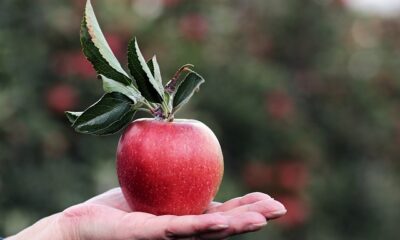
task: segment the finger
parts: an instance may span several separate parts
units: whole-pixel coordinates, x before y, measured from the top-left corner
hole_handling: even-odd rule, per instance
[[[224,230],[228,228],[229,218],[217,213],[212,214],[195,215],[179,216],[175,216],[169,215],[154,217],[149,219],[136,227],[135,231],[137,231],[133,237],[140,239],[154,239],[175,238],[179,238],[192,237],[203,233],[210,232],[216,232]]]
[[[268,195],[260,192],[255,192],[245,195],[245,196],[232,199],[222,204],[218,205],[216,204],[207,210],[206,213],[221,212],[225,212],[243,205],[249,204],[260,201],[270,199],[272,198]]]
[[[271,199],[264,200],[249,204],[240,206],[229,211],[223,213],[223,214],[230,215],[234,215],[247,212],[255,212],[259,213],[265,217],[267,219],[274,219],[280,217],[286,213],[287,211],[283,204],[271,198]]]
[[[201,239],[205,239],[209,240],[216,239],[223,239],[234,235],[241,234],[249,232],[258,231],[267,224],[265,217],[259,213],[255,212],[247,212],[243,213],[237,213],[229,217],[229,228],[218,232],[200,234],[199,237]]]
[[[104,193],[94,197],[86,201],[86,203],[90,203],[103,205],[117,209],[126,212],[132,212],[132,211],[123,195],[121,188],[114,188]]]
[[[208,206],[206,211],[210,211],[208,210],[213,209],[222,205],[223,203],[212,201],[214,202],[211,202]]]

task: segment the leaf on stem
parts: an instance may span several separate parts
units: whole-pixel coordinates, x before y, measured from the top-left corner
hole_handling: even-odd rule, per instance
[[[133,108],[133,101],[129,98],[123,94],[118,92],[114,92],[110,93],[107,93],[97,102],[84,111],[74,122],[72,126],[77,132],[96,135],[105,135],[112,134],[117,132],[130,123],[136,111]]]
[[[107,77],[103,75],[99,75],[103,83],[103,90],[107,93],[115,92],[119,92],[130,98],[134,103],[138,103],[138,102],[142,101],[143,98],[140,93],[132,84],[128,85],[121,84],[121,83],[108,78]]]
[[[90,0],[88,0],[86,4],[84,17],[81,26],[81,34],[80,38],[83,52],[87,58],[92,64],[98,74],[102,74],[108,78],[112,79],[126,85],[128,85],[132,82],[128,75],[122,68],[120,64],[113,53],[106,40],[102,32],[95,15]]]
[[[153,76],[154,76],[154,69],[153,58],[152,58],[147,61],[147,65],[149,68]]]
[[[150,66],[150,68],[144,59],[144,58],[139,48],[136,38],[135,38],[130,41],[128,48],[128,66],[131,74],[135,80],[137,84],[139,90],[143,97],[149,101],[157,103],[161,103],[163,99],[163,87],[161,81],[157,80],[156,79],[151,70],[151,66],[154,70],[154,75],[158,76],[159,68],[157,62],[153,56]]]
[[[71,124],[73,124],[77,118],[81,115],[82,115],[83,112],[78,112],[66,111],[65,113],[67,118]]]
[[[155,55],[147,62],[147,64],[149,67],[153,76],[157,82],[159,82],[162,86],[162,79],[161,75],[160,68]]]
[[[198,90],[201,84],[205,82],[205,81],[200,75],[195,72],[191,70],[191,72],[187,74],[185,78],[182,80],[178,86],[173,98],[173,112],[175,112],[182,106],[187,103],[194,93],[194,92]]]

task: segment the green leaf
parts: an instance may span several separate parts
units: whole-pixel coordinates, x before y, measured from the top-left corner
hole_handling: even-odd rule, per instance
[[[154,76],[154,69],[153,58],[152,58],[147,61],[147,65],[149,68],[153,76]]]
[[[160,83],[162,87],[162,80],[159,64],[158,64],[156,56],[154,55],[152,59],[151,60],[152,68],[150,68],[153,75],[156,81]]]
[[[132,106],[133,102],[130,98],[126,97],[123,93],[113,92],[111,93],[107,93],[97,102],[84,111],[75,121],[72,126],[74,127],[77,132],[96,135],[105,135],[112,134],[118,131],[130,123],[135,113],[135,111]]]
[[[173,99],[173,112],[175,112],[182,106],[187,103],[192,96],[196,90],[198,90],[201,84],[205,82],[205,81],[200,75],[193,71],[192,71],[182,80],[183,81],[179,84]]]
[[[153,77],[154,77],[156,81],[160,82],[162,85],[162,80],[160,70],[160,68],[155,55],[152,58],[147,61],[147,64],[151,72]]]
[[[98,74],[102,74],[108,78],[113,79],[123,84],[128,85],[132,82],[128,75],[122,68],[120,64],[113,53],[106,40],[101,30],[93,10],[90,0],[88,0],[86,4],[85,12],[81,26],[81,38],[80,36],[83,52],[89,61],[91,62]]]
[[[103,82],[103,90],[107,93],[115,92],[119,92],[130,98],[134,103],[138,103],[138,102],[142,101],[143,98],[140,93],[132,84],[130,85],[125,85],[111,79],[110,79],[103,75],[99,75]]]
[[[152,59],[151,62],[150,67],[149,67],[144,58],[139,48],[137,42],[135,38],[130,41],[128,48],[128,66],[131,74],[134,78],[137,84],[139,90],[144,98],[145,98],[149,101],[157,103],[161,103],[163,98],[163,94],[164,90],[161,82],[155,79],[150,68],[151,65],[155,71],[155,73],[158,67],[157,62]]]
[[[67,111],[65,112],[66,116],[71,124],[73,124],[75,121],[83,112],[77,112]]]

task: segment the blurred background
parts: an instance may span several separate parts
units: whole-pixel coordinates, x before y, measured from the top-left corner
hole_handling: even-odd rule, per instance
[[[146,57],[157,54],[165,82],[181,64],[193,63],[207,81],[178,117],[198,119],[211,127],[219,138],[225,155],[226,173],[217,199],[221,201],[252,191],[267,192],[287,206],[288,214],[280,220],[273,222],[263,231],[233,238],[241,239],[396,239],[400,234],[400,161],[400,0],[217,0],[213,1],[153,0],[95,0],[93,4],[101,26],[114,52],[125,66],[127,41],[136,35]],[[13,234],[41,218],[84,200],[117,185],[114,163],[118,136],[96,137],[76,134],[62,113],[66,110],[82,110],[102,96],[101,83],[80,50],[79,29],[85,0],[0,0],[0,236]]]

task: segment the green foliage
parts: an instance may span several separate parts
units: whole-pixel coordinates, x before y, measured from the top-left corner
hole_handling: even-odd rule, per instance
[[[145,61],[137,43],[136,38],[135,38],[130,41],[128,49],[128,65],[131,73],[136,82],[138,87],[144,98],[151,102],[157,103],[161,103],[163,99],[163,89],[161,79],[156,79],[149,67]],[[152,59],[151,64],[153,70],[157,69],[158,63]],[[157,74],[157,77],[161,76]]]
[[[127,75],[114,55],[105,38],[101,30],[93,10],[90,0],[88,0],[86,5],[85,12],[82,22],[81,27],[81,42],[84,54],[93,65],[97,72],[111,79],[118,81],[123,84],[128,85],[131,83],[131,79]]]
[[[115,57],[102,32],[95,16],[90,0],[86,4],[85,11],[81,27],[81,41],[84,54],[93,65],[103,82],[103,89],[106,93],[100,100],[82,113],[72,112],[66,112],[67,117],[76,131],[82,133],[97,135],[106,135],[116,133],[130,123],[136,110],[136,106],[145,106],[141,109],[151,113],[157,118],[162,119],[173,120],[173,115],[183,104],[187,103],[194,92],[204,80],[200,75],[194,73],[188,75],[184,83],[180,84],[175,99],[170,94],[164,95],[164,89],[159,65],[155,56],[146,62],[139,48],[136,38],[131,40],[128,47],[128,67],[137,85],[139,90],[132,84],[131,79],[126,74]],[[130,97],[130,102],[123,98]],[[148,102],[157,103],[157,105],[152,105]]]
[[[132,100],[128,98],[124,95],[120,93],[116,92],[110,92],[112,93],[107,93],[97,102],[84,111],[73,123],[72,126],[77,132],[90,134],[97,135],[105,135],[112,134],[119,131],[123,127],[127,125],[132,119],[135,113],[135,110],[132,105],[133,104]],[[66,112],[70,115],[71,115],[71,112]]]
[[[68,120],[72,125],[80,115],[81,116],[83,112],[78,112],[66,111],[65,113]]]
[[[143,97],[142,97],[140,92],[131,84],[129,85],[125,85],[101,75],[99,75],[103,82],[103,89],[106,93],[117,92],[121,93],[130,98],[133,102],[134,103],[141,102]]]
[[[200,76],[200,75],[193,71],[189,72],[182,82],[177,86],[176,93],[173,94],[173,111],[175,112],[183,105],[188,102],[195,92],[199,90],[200,85],[206,81]]]

